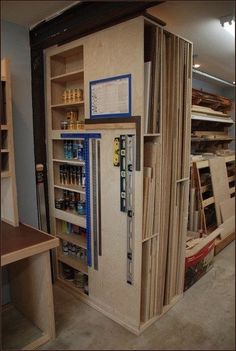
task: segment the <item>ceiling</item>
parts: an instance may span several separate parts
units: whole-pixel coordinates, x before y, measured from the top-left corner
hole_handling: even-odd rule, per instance
[[[26,27],[30,27],[51,16],[58,12],[63,10],[68,7],[79,2],[80,1],[12,1],[6,0],[8,1],[1,0],[1,19],[21,25]]]
[[[225,1],[168,1],[149,9],[148,13],[166,22],[166,29],[187,39],[193,42],[194,54],[198,55],[197,60],[201,65],[200,70],[230,82],[235,81],[235,38],[230,34],[224,30],[220,23],[219,18],[228,15],[235,13],[234,5],[234,1]]]
[[[193,42],[194,48],[194,54],[198,55],[198,60],[201,65],[200,70],[213,75],[230,82],[235,81],[234,73],[235,51],[235,42],[233,37],[220,26],[219,18],[230,14],[234,14],[234,1],[191,1],[167,1],[148,10],[150,14],[159,18],[167,23],[166,29],[187,39]],[[1,18],[5,20],[25,26],[30,28],[36,24],[74,4],[80,1],[1,1]]]

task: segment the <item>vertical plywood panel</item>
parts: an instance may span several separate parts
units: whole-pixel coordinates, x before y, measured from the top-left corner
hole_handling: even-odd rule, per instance
[[[109,312],[133,326],[138,328],[140,320],[141,269],[142,202],[142,189],[143,185],[142,172],[135,172],[135,231],[134,254],[134,286],[127,284],[126,279],[126,261],[127,215],[119,211],[119,197],[120,183],[119,168],[112,166],[112,148],[113,138],[131,131],[119,130],[102,132],[101,149],[102,213],[102,257],[99,257],[99,271],[89,270],[89,281],[90,297]],[[138,115],[143,117],[144,96],[143,92],[144,72],[144,65],[143,18],[137,18],[99,32],[87,37],[84,46],[85,110],[85,117],[89,118],[89,81],[130,73],[132,85],[132,115]],[[143,130],[143,118],[141,127]]]
[[[210,168],[212,185],[213,189],[213,193],[215,201],[215,207],[216,213],[217,223],[219,226],[222,222],[220,212],[220,203],[228,199],[230,199],[230,194],[229,185],[226,166],[225,159],[224,157],[218,157],[209,160],[209,164]]]
[[[136,187],[135,198],[135,218],[134,251],[134,284],[130,286],[127,282],[127,214],[120,211],[120,167],[113,167],[113,149],[112,147],[114,138],[118,137],[122,134],[135,134],[135,130],[126,130],[107,130],[102,132],[101,144],[101,206],[102,256],[98,256],[98,271],[94,270],[93,268],[89,269],[89,294],[91,299],[99,306],[116,317],[128,324],[136,328],[139,326],[140,312],[140,305],[141,283],[140,279],[141,271],[141,221],[140,211],[141,205],[139,198],[139,192]],[[136,183],[138,177],[141,182],[140,172],[135,172],[135,179]]]

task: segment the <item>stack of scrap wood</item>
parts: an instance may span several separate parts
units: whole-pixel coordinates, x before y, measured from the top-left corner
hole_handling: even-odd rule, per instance
[[[144,142],[144,213],[142,269],[142,284],[141,317],[144,323],[156,316],[161,315],[167,306],[183,293],[184,277],[185,243],[187,227],[188,194],[189,180],[191,105],[191,70],[192,48],[191,44],[166,32],[157,27],[156,32],[157,45],[156,66],[160,61],[162,66],[161,75],[156,70],[154,93],[155,106],[153,111],[160,111],[160,136],[150,142]],[[150,218],[149,211],[154,214],[154,219]]]
[[[198,105],[212,108],[213,110],[220,111],[224,113],[226,113],[232,109],[232,102],[230,99],[217,95],[194,89],[192,89],[192,104],[194,105]]]
[[[196,105],[192,105],[192,112],[198,115],[209,116],[220,117],[229,118],[230,116],[226,113],[212,109],[213,108],[202,106]]]
[[[208,159],[192,162],[191,173],[191,182],[189,198],[190,198],[189,213],[189,219],[188,226],[189,230],[207,234],[209,235],[214,229],[218,228],[222,229],[218,239],[224,240],[229,236],[233,237],[232,233],[235,231],[234,221],[235,185],[235,155],[229,155],[227,156],[215,156]]]

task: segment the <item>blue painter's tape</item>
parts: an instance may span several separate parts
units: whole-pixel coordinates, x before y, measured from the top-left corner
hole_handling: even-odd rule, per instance
[[[85,196],[86,200],[85,202],[86,210],[86,232],[87,254],[87,263],[90,268],[92,265],[91,241],[91,217],[90,196],[90,170],[89,149],[89,140],[92,139],[100,139],[102,134],[98,133],[61,133],[61,138],[64,139],[84,139],[84,145],[85,167],[85,188],[86,192]]]
[[[79,138],[77,139],[93,138],[97,139],[101,138],[101,134],[99,133],[61,133],[61,138],[65,139],[69,138],[67,139],[75,139]]]
[[[87,252],[87,263],[90,268],[92,266],[91,247],[91,221],[90,200],[90,172],[89,151],[89,138],[85,138],[84,144],[85,164],[85,168],[86,196],[86,232]]]

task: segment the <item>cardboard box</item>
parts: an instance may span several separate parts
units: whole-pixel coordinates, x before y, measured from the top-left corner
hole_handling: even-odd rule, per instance
[[[217,227],[217,229],[206,237],[198,239],[199,240],[194,239],[196,244],[192,247],[190,249],[186,249],[185,267],[185,271],[184,292],[190,287],[211,269],[213,265],[214,259],[214,255],[215,241],[216,237],[220,235],[220,231]]]

